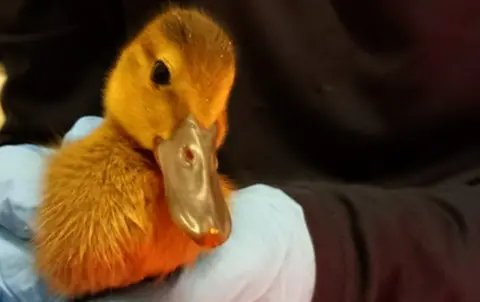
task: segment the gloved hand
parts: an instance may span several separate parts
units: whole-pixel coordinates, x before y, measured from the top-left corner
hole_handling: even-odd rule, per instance
[[[233,195],[233,227],[231,236],[227,242],[212,253],[203,257],[192,267],[186,268],[175,282],[161,284],[157,282],[135,286],[95,300],[96,301],[221,302],[269,302],[307,302],[311,300],[315,276],[314,252],[301,207],[281,191],[264,185],[256,185],[239,191]],[[39,186],[44,157],[50,150],[28,145],[0,148],[0,224],[5,230],[0,233],[0,301],[53,301],[53,296],[46,296],[43,286],[32,270],[32,254],[24,247],[19,247],[19,242],[31,236],[32,220],[38,199]],[[78,139],[87,134],[101,123],[102,119],[95,117],[81,118],[64,139],[68,141]],[[5,274],[5,267],[9,268]]]

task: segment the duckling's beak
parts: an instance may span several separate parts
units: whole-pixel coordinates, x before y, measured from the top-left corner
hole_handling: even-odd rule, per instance
[[[193,116],[188,116],[173,133],[170,139],[156,142],[155,157],[163,173],[166,197],[173,222],[188,236],[200,246],[208,248],[214,248],[224,243],[231,234],[231,218],[228,205],[223,195],[217,170],[215,141],[216,129],[215,125],[208,129],[202,129]]]

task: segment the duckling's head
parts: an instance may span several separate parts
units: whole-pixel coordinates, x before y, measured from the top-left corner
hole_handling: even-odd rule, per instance
[[[173,221],[196,242],[203,246],[215,247],[225,242],[230,233],[230,216],[226,202],[230,191],[229,183],[216,173],[215,154],[226,133],[226,108],[235,73],[235,52],[230,38],[214,20],[198,10],[169,7],[142,30],[123,51],[107,82],[105,96],[106,118],[113,120],[139,145],[154,154],[162,172],[166,198]]]
[[[156,139],[169,139],[174,129],[189,115],[193,116],[202,127],[208,128],[217,123],[217,129],[226,129],[226,108],[235,73],[235,53],[231,40],[221,27],[207,15],[197,10],[172,7],[165,11],[144,28],[125,48],[110,75],[106,86],[105,97],[106,116],[115,119],[124,130],[144,148],[154,152]],[[217,131],[217,141],[221,142],[226,131]]]

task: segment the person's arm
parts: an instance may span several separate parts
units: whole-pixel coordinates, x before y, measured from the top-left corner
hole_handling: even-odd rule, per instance
[[[282,187],[284,191],[302,205],[316,250],[317,279],[313,302],[336,301],[409,302],[442,301],[480,301],[480,188],[466,185],[418,189],[383,189],[365,186],[333,185],[316,183]]]

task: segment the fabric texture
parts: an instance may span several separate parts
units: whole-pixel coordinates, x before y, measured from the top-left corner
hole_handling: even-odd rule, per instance
[[[231,237],[228,242],[209,255],[202,258],[196,265],[185,269],[175,281],[163,285],[156,282],[144,284],[96,299],[94,301],[103,301],[216,302],[240,302],[255,301],[290,302],[294,301],[307,302],[311,299],[315,276],[314,251],[301,207],[279,190],[263,185],[255,185],[233,194],[233,228]],[[41,187],[41,179],[46,157],[52,150],[31,145],[19,145],[0,147],[0,191],[0,302],[19,301],[26,302],[67,301],[48,293],[43,282],[35,273],[31,247],[29,241],[35,231],[34,216],[38,206]],[[103,119],[95,117],[86,117],[79,120],[65,137],[65,141],[76,140],[87,134],[100,124]]]

